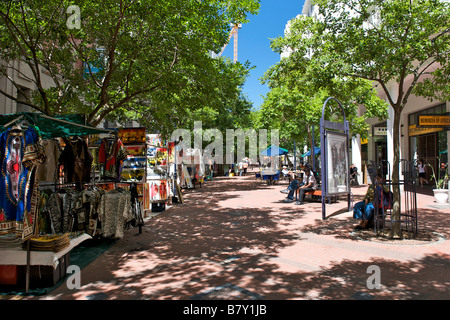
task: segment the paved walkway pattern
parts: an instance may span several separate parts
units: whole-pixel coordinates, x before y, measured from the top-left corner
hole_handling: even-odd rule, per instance
[[[450,207],[437,208],[432,196],[418,194],[419,237],[414,240],[379,241],[362,237],[365,231],[353,231],[357,223],[347,209],[347,200],[327,205],[327,220],[322,220],[321,202],[313,202],[300,206],[279,201],[286,197],[278,191],[287,187],[287,181],[270,187],[250,173],[244,177],[220,177],[194,190],[186,190],[184,204],[177,204],[146,222],[141,235],[136,228],[128,230],[123,238],[81,271],[81,289],[69,290],[64,283],[49,295],[24,299],[52,299],[74,300],[112,299],[187,300],[240,299],[244,300],[267,299],[277,300],[300,299],[338,300],[365,299],[450,299],[450,233],[448,227]],[[381,288],[368,289],[368,280],[374,274],[370,266],[378,266]],[[361,199],[367,187],[352,188],[355,203]]]

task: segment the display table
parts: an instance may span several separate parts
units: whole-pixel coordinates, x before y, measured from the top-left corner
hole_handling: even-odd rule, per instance
[[[275,182],[279,180],[280,172],[266,171],[264,173],[264,171],[261,173],[263,180],[267,180],[267,183],[270,185],[274,184]]]
[[[70,251],[84,241],[92,238],[89,234],[84,234],[71,240],[69,246],[57,252],[45,251],[30,251],[31,284],[39,286],[52,286],[65,276],[67,268],[70,264]],[[0,284],[5,285],[22,285],[25,280],[25,271],[27,264],[27,251],[22,249],[0,249]]]

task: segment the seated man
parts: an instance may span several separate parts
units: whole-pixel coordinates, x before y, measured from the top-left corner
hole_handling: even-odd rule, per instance
[[[351,185],[359,185],[358,180],[358,170],[355,164],[352,164],[350,167],[350,181]]]
[[[353,214],[353,218],[360,220],[360,224],[355,227],[356,230],[361,229],[367,229],[369,225],[373,218],[374,209],[374,205],[373,203],[375,199],[375,185],[371,184],[368,188],[363,200],[359,202],[354,205]],[[382,180],[381,176],[376,176],[376,188],[380,189],[382,185]],[[385,185],[384,184],[383,189],[384,192],[389,192],[389,186]]]
[[[305,194],[307,192],[316,190],[317,187],[316,180],[312,171],[311,171],[309,166],[305,166],[304,171],[305,172],[303,180],[304,181],[304,185],[299,188],[299,196],[298,200],[296,204],[298,205],[302,205],[304,200]]]
[[[298,188],[304,184],[301,180],[297,174],[296,175],[295,173],[294,178],[290,183],[287,189],[279,191],[282,193],[286,193],[288,194],[287,199],[284,200],[284,202],[292,202],[294,201],[293,197],[295,192]]]

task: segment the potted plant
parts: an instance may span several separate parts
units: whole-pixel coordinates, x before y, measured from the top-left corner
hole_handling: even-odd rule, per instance
[[[426,166],[430,167],[432,171],[431,179],[433,179],[435,183],[435,189],[433,189],[434,196],[437,203],[440,204],[447,204],[448,202],[449,193],[447,189],[445,189],[445,186],[448,182],[449,177],[446,169],[445,174],[443,178],[440,177],[440,171],[439,169],[438,174],[437,178],[433,167],[431,164],[427,163]],[[438,161],[439,165],[441,163],[440,158],[437,158],[439,162]]]

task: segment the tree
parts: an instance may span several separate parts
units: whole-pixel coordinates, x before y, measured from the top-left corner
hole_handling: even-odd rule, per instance
[[[286,144],[294,140],[312,146],[313,132],[316,143],[320,141],[319,131],[318,129],[322,112],[323,103],[328,96],[333,96],[340,100],[344,106],[346,118],[349,122],[352,134],[367,138],[368,133],[366,119],[376,117],[384,120],[387,116],[387,104],[377,96],[369,81],[357,79],[337,77],[331,74],[327,75],[322,74],[322,69],[317,67],[314,60],[310,59],[302,50],[296,50],[289,56],[268,69],[261,81],[268,84],[271,89],[265,99],[259,114],[259,124],[280,128],[280,137]],[[298,36],[295,27],[291,32],[272,41],[272,49],[279,53],[288,46],[292,47]],[[328,119],[333,116],[337,116],[338,120],[342,120],[341,113],[332,116],[327,108],[325,115]],[[364,105],[365,111],[362,115],[358,115],[358,105]],[[301,17],[299,21],[294,22],[294,26],[303,21]],[[318,130],[312,130],[314,125]]]
[[[449,99],[449,84],[450,66],[449,62],[450,44],[450,5],[447,1],[429,0],[410,1],[398,0],[351,0],[347,1],[327,0],[315,0],[320,9],[320,17],[316,20],[303,18],[296,21],[292,28],[295,32],[295,36],[288,44],[297,51],[298,65],[305,61],[304,55],[310,54],[309,68],[315,71],[319,82],[326,82],[336,77],[368,80],[380,86],[393,110],[393,127],[394,159],[392,175],[394,196],[393,223],[391,230],[391,237],[401,237],[400,222],[399,164],[400,118],[409,98],[413,94],[428,98],[445,100]],[[390,84],[398,84],[398,88],[394,93],[389,90]],[[300,72],[306,68],[302,67]]]
[[[71,113],[84,113],[91,124],[96,125],[107,116],[132,114],[143,117],[154,116],[154,121],[160,121],[168,114],[183,117],[186,108],[193,110],[209,103],[214,104],[220,99],[215,93],[215,85],[219,84],[236,96],[237,79],[240,75],[231,74],[237,69],[221,60],[210,58],[209,51],[218,52],[227,41],[231,21],[245,23],[249,13],[256,14],[259,8],[259,0],[127,0],[103,1],[81,0],[76,2],[80,17],[80,27],[69,28],[74,13],[66,10],[72,3],[66,0],[49,0],[44,2],[35,0],[5,1],[0,4],[0,46],[5,49],[0,52],[0,58],[5,62],[0,71],[5,76],[11,71],[20,71],[12,61],[19,61],[31,71],[31,79],[38,89],[23,103],[46,114]],[[40,69],[44,68],[53,82],[51,86],[45,86]],[[12,78],[8,78],[20,92],[20,87]],[[17,99],[6,92],[0,92],[12,99]]]

